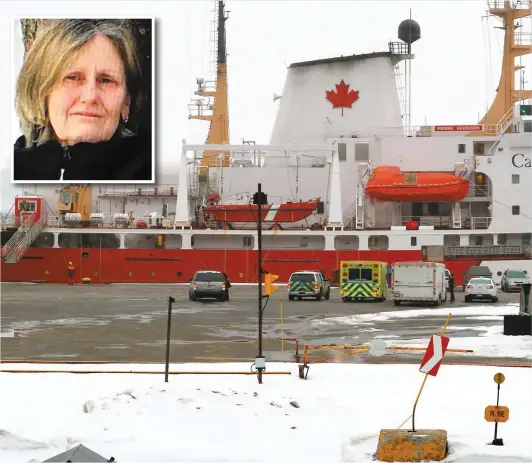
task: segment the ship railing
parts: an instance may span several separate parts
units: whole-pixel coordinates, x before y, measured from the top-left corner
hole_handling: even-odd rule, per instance
[[[11,228],[16,226],[15,216],[12,214],[1,214],[1,220],[0,225],[2,230],[4,230],[7,228]]]
[[[491,222],[491,217],[472,217],[468,219],[465,221],[469,220],[471,224],[470,228],[474,230],[477,229],[487,229],[489,226]]]
[[[153,185],[139,184],[137,185],[110,185],[100,186],[99,195],[100,197],[111,196],[176,196],[178,184],[171,184]]]
[[[418,222],[420,226],[433,226],[436,228],[447,228],[451,226],[452,222],[451,217],[447,216],[401,216],[401,226],[405,226],[409,222]],[[396,224],[389,224],[392,225],[398,225]]]
[[[348,132],[342,131],[333,127],[327,127],[326,138],[342,138],[347,140],[351,138],[365,138],[370,139],[376,137],[392,137],[396,136],[401,138],[408,137],[445,137],[466,135],[491,136],[498,136],[501,132],[502,124],[467,124],[462,125],[444,125],[438,126],[434,125],[412,126],[395,126],[365,127]]]
[[[468,198],[477,197],[490,198],[491,196],[491,188],[490,184],[486,185],[476,185],[470,182],[467,196]]]
[[[529,0],[515,0],[510,2],[509,2],[512,9],[530,9],[532,6],[532,2]],[[501,9],[505,8],[505,3],[508,3],[508,0],[489,0],[488,5],[490,9],[495,9],[499,8]]]
[[[20,260],[27,250],[39,235],[45,226],[45,222],[44,218],[39,218],[39,220],[32,225],[30,229],[26,232],[22,238],[17,244],[14,250],[8,254],[5,258],[5,263],[16,263]]]
[[[2,251],[1,255],[4,259],[10,255],[17,247],[24,237],[32,227],[35,222],[35,214],[31,214],[22,219],[18,228],[11,238],[6,242],[5,246],[2,247]]]
[[[445,246],[445,256],[453,257],[470,256],[520,256],[530,252],[530,245],[480,245],[476,246]]]

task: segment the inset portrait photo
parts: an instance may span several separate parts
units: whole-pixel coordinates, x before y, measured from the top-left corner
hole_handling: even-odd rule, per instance
[[[154,19],[16,19],[13,28],[13,63],[23,63],[14,73],[14,103],[17,117],[13,122],[21,131],[14,143],[13,158],[13,183],[67,183],[75,181],[82,183],[155,183],[155,159],[153,118],[154,114],[152,84],[154,80],[153,34]]]

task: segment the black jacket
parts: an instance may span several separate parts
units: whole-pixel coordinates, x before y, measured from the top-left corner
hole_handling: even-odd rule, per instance
[[[138,135],[122,138],[116,135],[108,141],[96,143],[81,142],[71,146],[62,147],[58,141],[52,140],[40,145],[25,149],[25,140],[23,136],[18,139],[14,146],[14,180],[38,181],[43,180],[61,180],[61,169],[64,169],[62,181],[85,181],[89,183],[96,183],[100,181],[133,181],[140,183],[153,180],[151,169],[152,157],[151,137]]]
[[[448,287],[451,292],[454,288],[455,280],[454,282],[454,277],[452,276],[450,276],[448,282]]]

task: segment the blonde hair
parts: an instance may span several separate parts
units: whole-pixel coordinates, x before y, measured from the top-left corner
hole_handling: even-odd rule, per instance
[[[25,148],[44,143],[54,138],[54,132],[50,122],[46,105],[46,99],[67,65],[77,54],[83,46],[99,35],[107,37],[115,46],[124,64],[126,80],[126,89],[133,108],[137,110],[141,100],[139,80],[140,80],[140,69],[133,35],[123,20],[89,19],[64,19],[60,20],[47,20],[46,24],[42,25],[33,44],[26,54],[25,60],[18,78],[16,92],[16,109],[20,122],[21,130],[25,138]],[[123,137],[134,134],[120,122],[118,131]]]

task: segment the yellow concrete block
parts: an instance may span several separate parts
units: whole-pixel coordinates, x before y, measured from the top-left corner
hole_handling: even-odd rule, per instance
[[[447,437],[447,432],[444,430],[433,430],[421,429],[414,432],[407,430],[383,429],[380,432],[377,450],[377,460],[388,462],[407,462],[430,461],[442,461],[447,455],[448,446]]]

